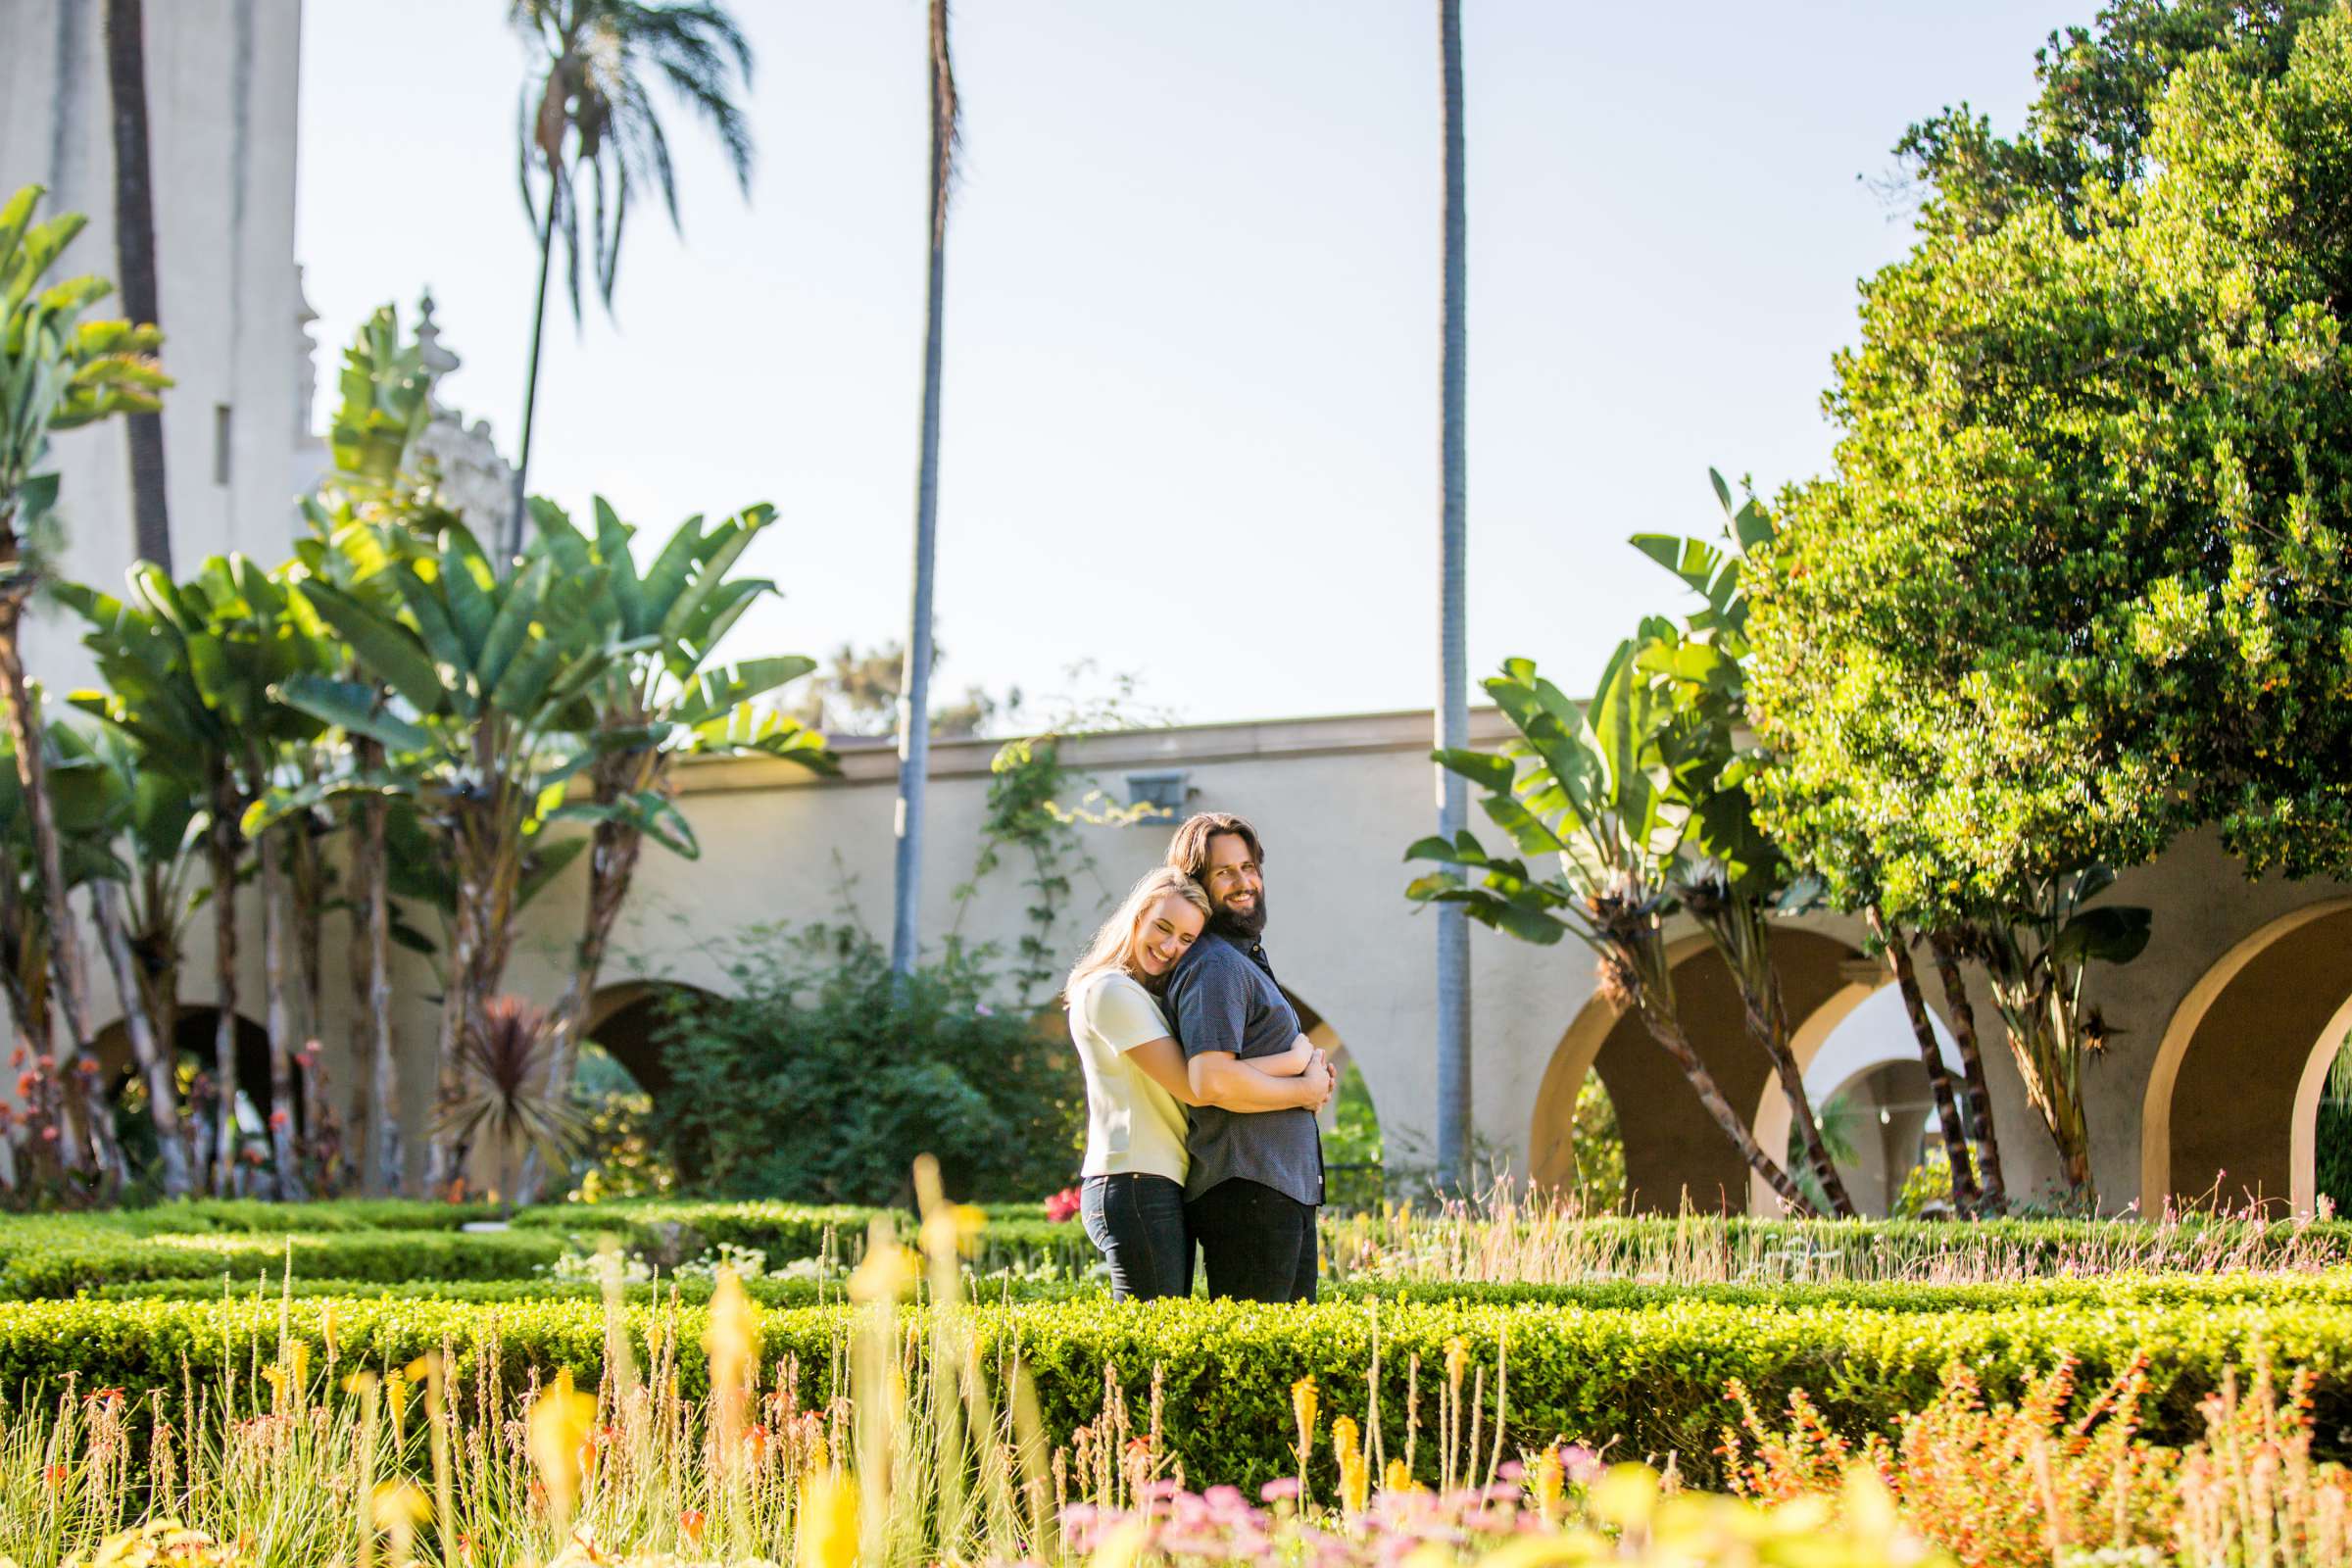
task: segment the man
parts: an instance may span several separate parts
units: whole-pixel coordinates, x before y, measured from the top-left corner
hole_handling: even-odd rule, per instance
[[[1205,889],[1213,910],[1205,931],[1169,979],[1166,1005],[1199,1105],[1191,1111],[1185,1206],[1188,1224],[1200,1245],[1210,1295],[1261,1301],[1313,1300],[1317,1284],[1317,1211],[1323,1200],[1323,1161],[1315,1112],[1331,1092],[1333,1074],[1319,1052],[1298,1080],[1279,1079],[1239,1064],[1292,1049],[1300,1033],[1298,1018],[1277,984],[1260,939],[1267,918],[1259,838],[1248,820],[1226,813],[1200,813],[1182,824],[1171,843],[1166,859]]]

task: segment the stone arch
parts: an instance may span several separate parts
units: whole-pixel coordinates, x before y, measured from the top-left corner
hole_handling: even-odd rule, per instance
[[[657,979],[635,979],[601,988],[592,998],[581,1037],[600,1046],[630,1073],[648,1095],[658,1100],[670,1088],[670,1073],[664,1060],[661,1034],[673,995],[715,1002],[717,994],[691,983]]]
[[[1652,1041],[1637,1015],[1597,994],[1579,1012],[1556,1046],[1537,1097],[1529,1144],[1532,1180],[1541,1185],[1565,1187],[1576,1179],[1571,1130],[1575,1098],[1588,1070],[1597,1071],[1613,1102],[1625,1143],[1629,1199],[1637,1209],[1672,1212],[1687,1198],[1695,1207],[1743,1210],[1748,1206],[1750,1174],[1742,1159],[1706,1113],[1670,1057]],[[1733,976],[1702,934],[1673,940],[1668,949],[1681,1015],[1693,1045],[1734,1106],[1763,1105],[1770,1063],[1746,1037],[1742,1005]],[[1821,933],[1791,927],[1774,934],[1785,998],[1807,1054],[1870,990],[1847,979],[1843,967],[1858,956],[1847,943]],[[1787,1137],[1785,1103],[1780,1137]]]
[[[267,1116],[270,1066],[269,1035],[265,1025],[240,1011],[235,1022],[236,1068],[239,1091]],[[203,1072],[212,1072],[218,1006],[208,1004],[180,1004],[174,1020],[172,1054],[178,1058],[193,1058]],[[118,1017],[97,1032],[93,1045],[105,1074],[119,1083],[137,1072],[125,1020]],[[298,1060],[294,1067],[297,1117],[301,1116],[303,1070]]]
[[[2172,1201],[2213,1196],[2227,1202],[2285,1200],[2302,1209],[2316,1198],[2315,1121],[2328,1053],[2352,1015],[2352,898],[2324,899],[2275,918],[2236,943],[2196,981],[2169,1019],[2146,1087],[2141,1122],[2140,1209],[2153,1214]],[[2196,1106],[2194,1117],[2174,1117],[2176,1104]]]
[[[1802,1020],[1790,1044],[1816,1112],[1835,1095],[1893,1064],[1911,1064],[1925,1086],[1926,1077],[1907,1016],[1901,1016],[1894,984],[1880,965],[1856,958],[1847,965],[1848,984]],[[1751,1125],[1761,1146],[1778,1159],[1786,1148],[1793,1115],[1776,1078],[1767,1078]],[[1931,1004],[1930,1015],[1943,1060],[1957,1084],[1963,1067],[1957,1049],[1941,1019]],[[1780,1203],[1768,1185],[1750,1172],[1750,1212],[1774,1213]],[[1897,1017],[1871,1029],[1869,1014],[1892,1004]],[[1866,969],[1873,976],[1869,982],[1851,977]]]
[[[1283,994],[1298,1016],[1302,1031],[1310,1041],[1326,1053],[1336,1074],[1343,1074],[1352,1059],[1344,1039],[1326,1017],[1310,1004],[1288,987],[1281,987]],[[1324,1106],[1319,1120],[1328,1133],[1336,1123],[1337,1096]],[[1367,1074],[1364,1079],[1366,1095],[1372,1094],[1371,1078]],[[1374,1096],[1374,1113],[1378,1116],[1378,1101]]]

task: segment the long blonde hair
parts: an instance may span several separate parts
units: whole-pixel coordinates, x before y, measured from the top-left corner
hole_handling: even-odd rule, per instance
[[[1065,1007],[1071,1006],[1083,986],[1097,976],[1113,969],[1133,973],[1129,965],[1135,933],[1145,913],[1161,898],[1174,892],[1202,913],[1204,920],[1212,911],[1208,898],[1199,883],[1181,869],[1163,865],[1147,872],[1135,885],[1115,912],[1099,929],[1068,977],[1061,997]]]

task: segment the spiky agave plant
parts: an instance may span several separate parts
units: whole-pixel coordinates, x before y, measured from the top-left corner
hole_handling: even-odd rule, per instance
[[[565,1092],[551,1091],[546,1067],[553,1041],[547,1012],[518,998],[502,994],[484,1004],[479,1024],[463,1032],[459,1049],[461,1093],[445,1109],[437,1129],[454,1148],[451,1170],[462,1173],[477,1138],[487,1137],[494,1151],[501,1194],[512,1197],[523,1152],[534,1150],[551,1168],[564,1168],[586,1130]]]

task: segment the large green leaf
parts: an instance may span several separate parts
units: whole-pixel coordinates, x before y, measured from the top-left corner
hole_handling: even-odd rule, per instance
[[[417,712],[426,715],[442,708],[446,695],[436,664],[414,632],[330,584],[313,579],[300,584],[299,592],[347,646],[360,668],[394,691]]]
[[[748,661],[734,666],[708,671],[692,683],[669,711],[675,721],[693,728],[814,670],[815,661],[800,656],[780,656]]]
[[[331,726],[377,741],[395,756],[425,754],[434,748],[434,736],[427,729],[392,714],[383,708],[377,691],[369,685],[305,672],[285,682],[274,692],[279,701]]]

